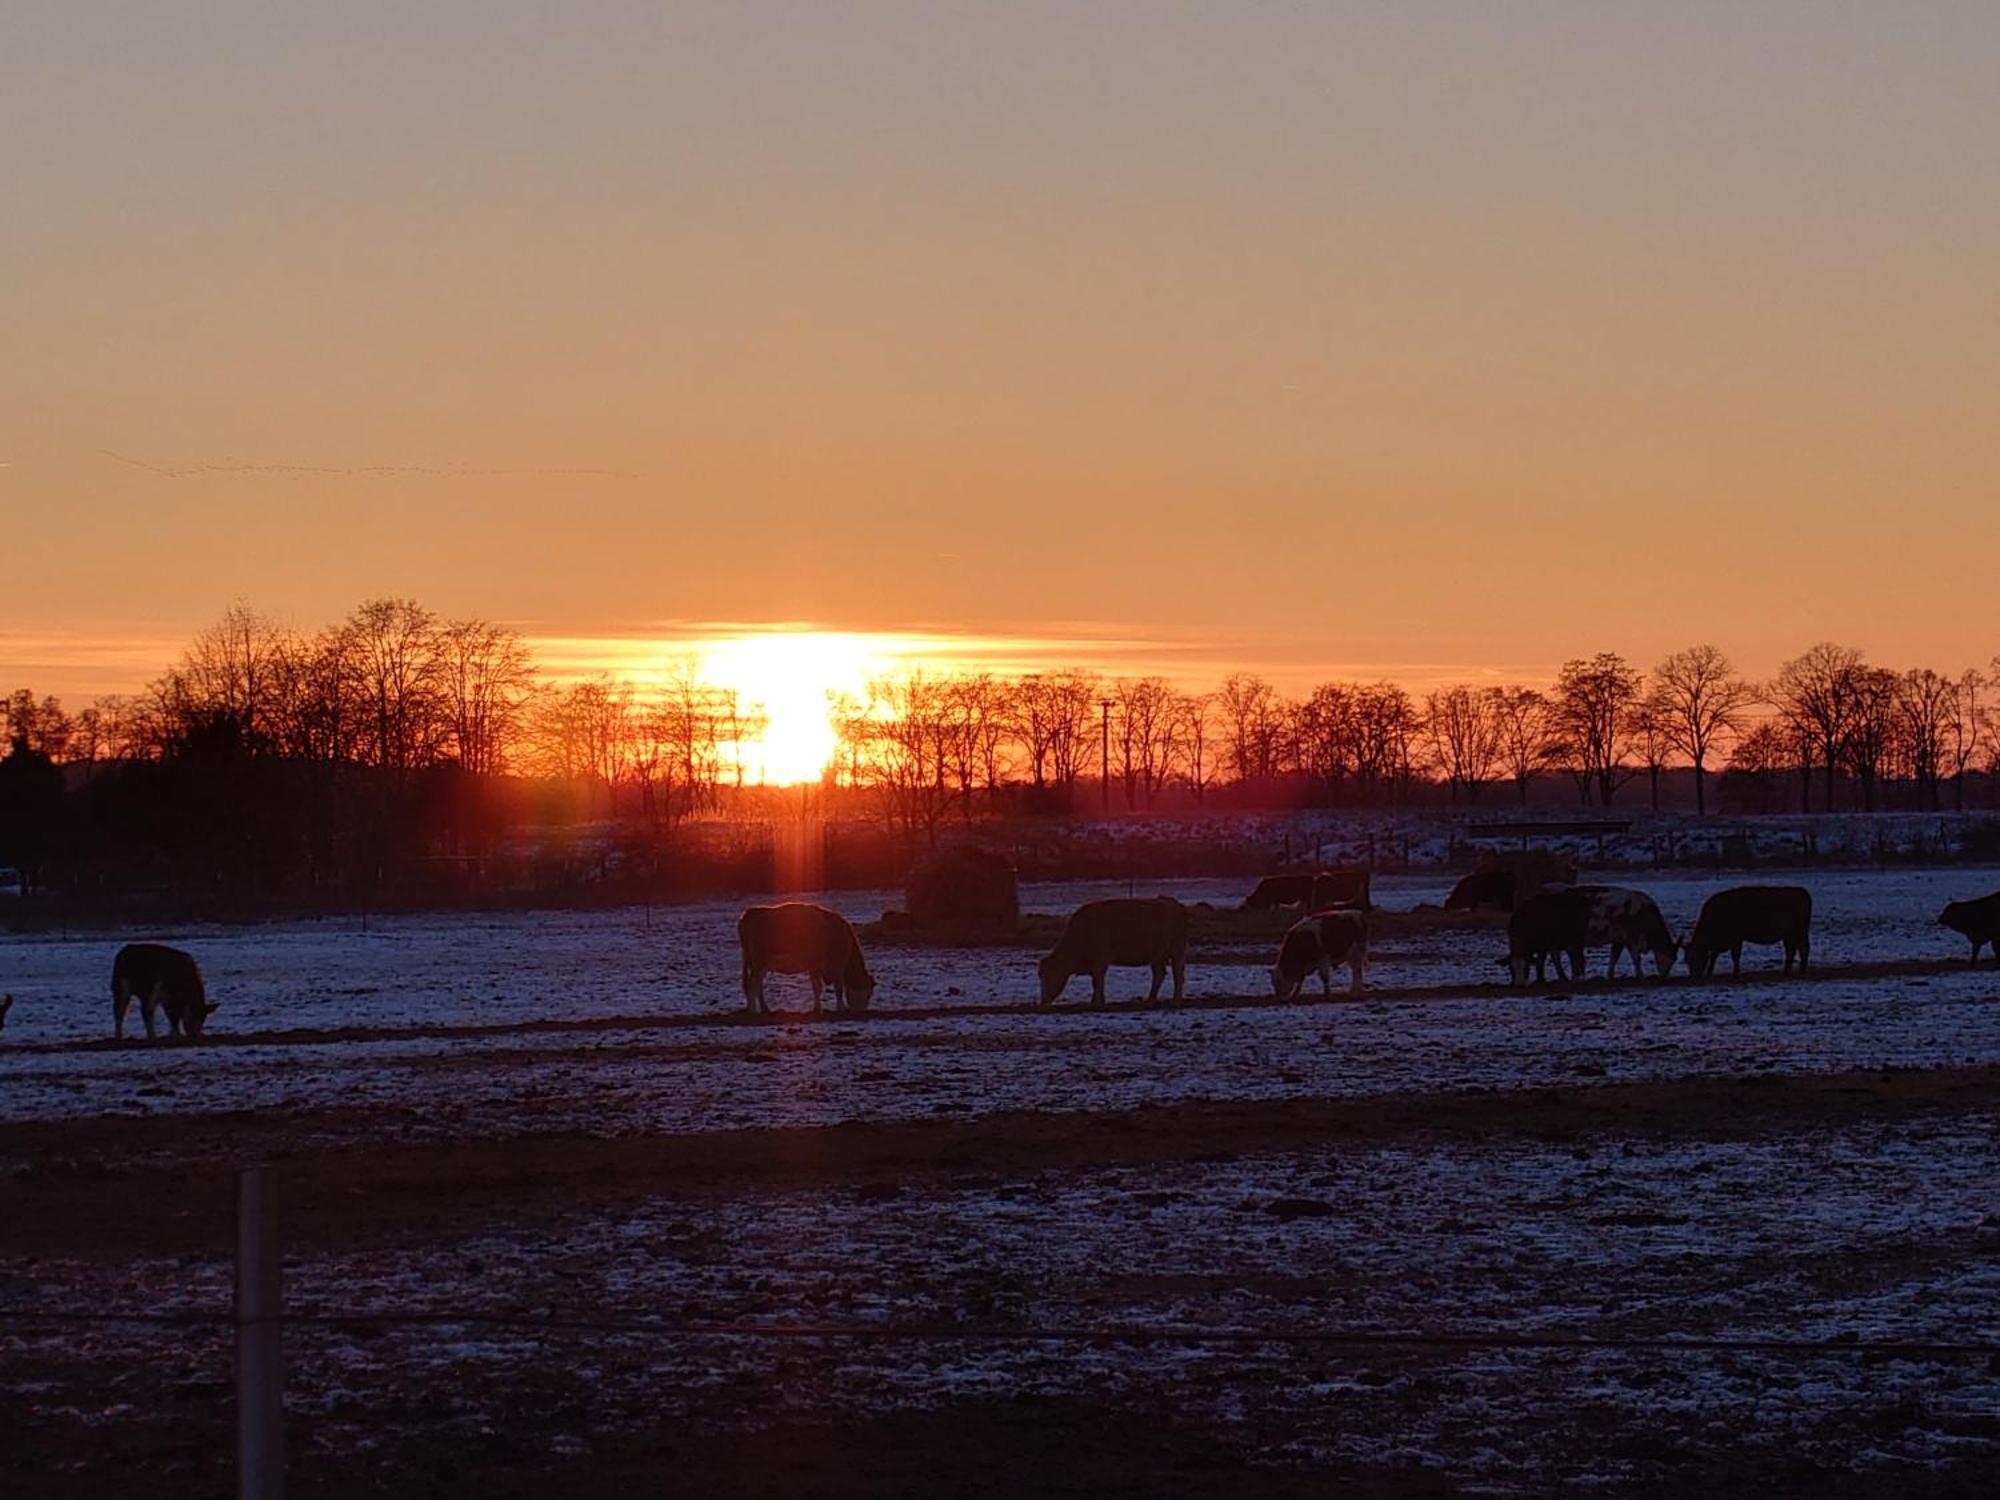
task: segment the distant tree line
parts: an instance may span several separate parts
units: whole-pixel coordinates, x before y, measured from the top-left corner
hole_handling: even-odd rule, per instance
[[[1394,682],[1326,682],[1291,697],[1257,674],[1234,672],[1211,691],[1192,691],[1156,676],[1116,677],[1080,670],[942,675],[920,668],[883,677],[828,706],[837,746],[821,786],[801,794],[821,811],[874,819],[903,835],[934,839],[946,821],[999,815],[1202,807],[1387,806],[1544,798],[1558,786],[1582,806],[1610,806],[1636,781],[1655,808],[1675,777],[1703,813],[1716,801],[1738,812],[1965,807],[1969,775],[1995,775],[2000,723],[1991,702],[2000,670],[1883,669],[1855,649],[1824,642],[1789,660],[1769,683],[1747,681],[1716,646],[1692,645],[1643,672],[1612,652],[1567,661],[1548,688],[1455,683],[1415,696]],[[24,689],[6,698],[0,781],[0,861],[39,870],[59,855],[108,881],[116,870],[314,890],[380,882],[399,861],[479,857],[515,825],[618,819],[664,840],[686,819],[768,811],[772,795],[753,786],[762,709],[680,659],[649,679],[548,680],[515,631],[480,619],[446,619],[408,599],[374,599],[317,632],[294,632],[243,606],[231,609],[140,694],[102,698],[78,711]]]

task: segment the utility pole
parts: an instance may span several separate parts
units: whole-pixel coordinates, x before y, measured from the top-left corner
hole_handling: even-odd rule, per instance
[[[1101,801],[1103,815],[1108,818],[1110,805],[1109,750],[1109,713],[1114,700],[1107,698],[1100,699],[1101,719]]]

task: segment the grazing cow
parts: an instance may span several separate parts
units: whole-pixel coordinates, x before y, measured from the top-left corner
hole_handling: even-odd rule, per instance
[[[1333,969],[1345,961],[1351,970],[1351,992],[1358,997],[1365,991],[1368,932],[1368,916],[1362,911],[1351,909],[1315,912],[1299,920],[1285,933],[1271,976],[1274,995],[1281,1000],[1299,995],[1307,975],[1316,969],[1322,980],[1324,993],[1330,998]]]
[[[1784,974],[1790,975],[1795,958],[1802,974],[1808,965],[1812,899],[1809,891],[1801,887],[1757,885],[1731,888],[1715,893],[1705,902],[1685,946],[1689,972],[1698,981],[1711,977],[1720,953],[1730,952],[1733,973],[1740,974],[1741,951],[1746,943],[1784,945]]]
[[[1677,958],[1677,945],[1656,903],[1646,893],[1621,887],[1590,885],[1569,888],[1590,898],[1591,914],[1585,946],[1610,945],[1609,974],[1615,978],[1621,954],[1630,951],[1635,978],[1643,975],[1641,954],[1651,952],[1660,978],[1669,975]]]
[[[169,1024],[168,1037],[180,1036],[190,1041],[198,1039],[207,1019],[219,1006],[207,1001],[200,969],[192,957],[181,950],[150,942],[124,945],[116,955],[111,980],[115,1039],[122,1044],[126,1012],[135,997],[139,1002],[148,1040],[156,1039],[155,1011],[163,1011]]]
[[[1285,906],[1305,905],[1310,902],[1317,876],[1312,874],[1286,874],[1262,877],[1242,904],[1242,910],[1272,910]]]
[[[809,978],[814,1012],[821,1011],[824,987],[832,988],[838,1010],[865,1011],[876,987],[850,923],[833,911],[807,902],[748,907],[739,919],[738,932],[742,956],[741,981],[750,1012],[767,1014],[763,982],[768,973],[804,974]]]
[[[1308,911],[1315,913],[1343,907],[1367,911],[1373,911],[1370,871],[1324,871],[1315,876],[1309,898]]]
[[[1307,911],[1318,911],[1346,905],[1372,911],[1369,871],[1363,871],[1326,871],[1268,876],[1260,879],[1242,905],[1243,910],[1272,910],[1287,906],[1298,906]]]
[[[1515,903],[1516,877],[1511,870],[1485,870],[1466,875],[1454,885],[1444,904],[1446,911],[1475,911],[1483,907],[1491,907],[1504,912],[1512,912]]]
[[[6,1018],[14,1003],[14,997],[10,994],[0,996],[0,1028],[4,1028]]]
[[[1508,924],[1508,963],[1512,985],[1524,984],[1531,964],[1538,984],[1546,982],[1546,961],[1555,958],[1558,977],[1563,977],[1563,957],[1568,956],[1572,974],[1580,977],[1595,903],[1587,893],[1571,888],[1561,888],[1532,894],[1518,903]]]
[[[1156,1001],[1169,968],[1173,972],[1175,1002],[1183,999],[1189,922],[1186,909],[1172,897],[1120,898],[1085,903],[1070,916],[1054,949],[1039,961],[1040,1001],[1046,1006],[1059,997],[1070,977],[1086,973],[1092,980],[1092,1005],[1104,1005],[1106,972],[1112,965],[1148,967],[1153,973],[1147,1002]]]
[[[1947,904],[1937,919],[1938,923],[1965,936],[1971,943],[1971,962],[1976,965],[1982,945],[1993,944],[1996,962],[2000,962],[2000,891],[1985,897],[1970,901],[1953,901]]]

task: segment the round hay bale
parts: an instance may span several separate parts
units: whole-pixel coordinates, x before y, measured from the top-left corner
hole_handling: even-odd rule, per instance
[[[945,848],[923,859],[913,868],[906,884],[906,906],[913,921],[925,926],[980,924],[1010,927],[1019,921],[1017,875],[1010,861],[997,853],[968,844]]]

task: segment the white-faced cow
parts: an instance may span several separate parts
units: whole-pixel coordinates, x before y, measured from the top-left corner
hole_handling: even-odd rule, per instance
[[[138,1000],[148,1039],[156,1039],[155,1012],[165,1012],[170,1037],[198,1040],[208,1017],[219,1007],[206,1000],[204,981],[194,958],[179,949],[152,943],[133,943],[121,948],[115,958],[111,980],[115,1039],[122,1044],[126,1014],[133,999]]]
[[[1092,982],[1092,1005],[1105,1004],[1107,970],[1114,965],[1148,967],[1153,974],[1147,1002],[1156,1001],[1168,970],[1174,975],[1173,1000],[1183,999],[1189,922],[1186,909],[1172,897],[1120,898],[1085,903],[1070,916],[1054,949],[1038,962],[1041,1004],[1051,1004],[1060,996],[1070,976],[1088,974]]]
[[[1324,992],[1330,998],[1333,970],[1344,961],[1350,968],[1352,994],[1359,996],[1365,991],[1368,937],[1367,913],[1351,909],[1315,912],[1299,920],[1285,933],[1271,976],[1274,995],[1281,1000],[1298,996],[1308,975],[1316,970],[1321,978]]]
[[[1740,974],[1741,952],[1746,943],[1784,945],[1784,974],[1790,975],[1795,959],[1802,974],[1809,960],[1812,899],[1809,891],[1801,887],[1756,885],[1726,889],[1708,897],[1684,946],[1690,974],[1699,981],[1712,976],[1719,955],[1727,951],[1732,957],[1732,973]]]
[[[751,1013],[767,1014],[763,982],[768,973],[805,974],[810,982],[814,1012],[822,1010],[824,988],[832,988],[839,1010],[865,1011],[876,987],[851,926],[837,913],[807,902],[748,907],[739,920],[738,931],[742,957],[742,987]]]
[[[1953,901],[1947,904],[1936,920],[1939,924],[1966,937],[1971,942],[1971,962],[1976,965],[1982,945],[1993,944],[1996,962],[2000,962],[2000,892],[1970,901]]]

